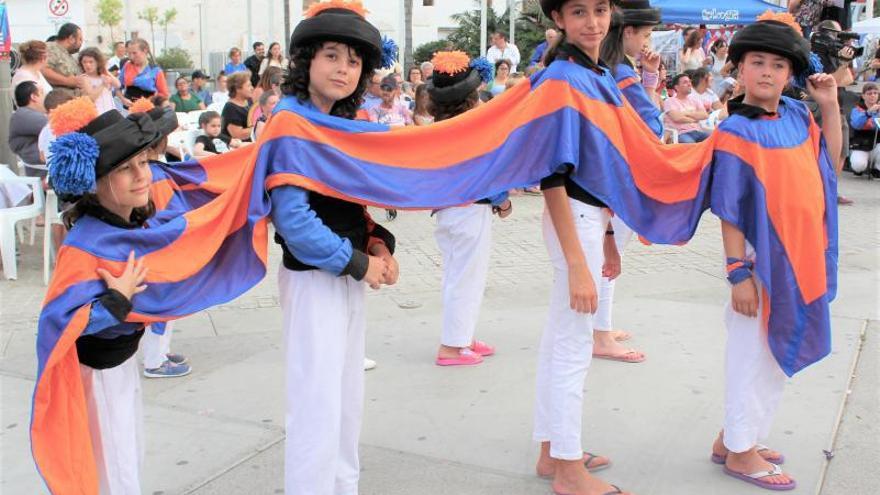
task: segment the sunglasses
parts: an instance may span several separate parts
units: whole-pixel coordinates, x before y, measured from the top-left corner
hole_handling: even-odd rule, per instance
[[[391,86],[385,85],[383,85],[379,87],[383,91],[393,91],[395,88]]]

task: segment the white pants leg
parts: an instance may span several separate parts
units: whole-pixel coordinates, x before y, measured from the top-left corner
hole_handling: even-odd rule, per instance
[[[170,353],[170,345],[174,322],[170,321],[165,324],[165,332],[161,335],[154,333],[151,328],[145,329],[145,334],[142,339],[143,364],[145,369],[155,369],[162,365],[167,359],[166,355]]]
[[[728,334],[725,366],[726,378],[724,432],[723,437],[725,447],[736,453],[745,452],[767,437],[783,392],[786,376],[770,351],[766,330],[762,324],[761,312],[764,306],[762,287],[758,283],[759,302],[758,318],[747,317],[734,311],[729,303],[725,309],[725,322]],[[747,246],[747,255],[751,256],[754,252],[751,246]]]
[[[611,280],[602,276],[598,288],[598,299],[599,307],[594,317],[594,331],[613,331],[612,317],[613,302],[615,287],[615,280]],[[622,261],[624,253],[626,247],[633,235],[633,231],[617,216],[612,216],[611,221],[614,232],[615,243]]]
[[[363,371],[365,322],[364,303],[365,295],[364,284],[349,277],[340,277],[318,270],[298,272],[281,268],[278,274],[285,335],[286,375],[285,493],[289,495],[356,495],[359,477],[358,446],[363,404]]]
[[[871,152],[856,150],[852,150],[850,153],[850,167],[854,173],[863,173],[867,169],[869,161],[871,158],[872,153]]]
[[[491,244],[492,212],[491,206],[486,204],[473,204],[468,206],[443,209],[436,213],[437,221],[435,237],[442,254],[443,264],[443,323],[441,341],[443,345],[453,347],[467,347],[472,343],[484,293],[488,271]]]
[[[533,439],[539,442],[549,441],[551,458],[576,461],[582,457],[581,428],[583,409],[583,388],[592,355],[593,332],[593,317],[589,314],[580,314],[570,308],[570,299],[567,264],[549,214],[546,210],[543,219],[543,230],[545,242],[554,270],[554,277],[547,325],[543,335],[539,351],[536,384],[535,418]],[[578,235],[595,283],[598,288],[603,260],[603,238],[608,219],[607,211],[570,199]]]
[[[86,400],[90,434],[99,477],[100,495],[136,495],[141,493],[140,478],[144,454],[143,435],[142,393],[136,357],[132,356],[121,365],[106,369],[96,369],[80,364],[80,371]]]

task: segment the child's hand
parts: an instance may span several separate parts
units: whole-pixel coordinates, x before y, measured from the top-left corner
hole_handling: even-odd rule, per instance
[[[398,281],[399,275],[399,267],[398,263],[394,257],[389,254],[381,258],[386,262],[387,266],[386,272],[381,283],[385,285],[394,285]]]
[[[382,258],[375,256],[369,256],[369,261],[368,268],[363,280],[374,290],[378,290],[386,275],[388,269],[387,262]]]
[[[641,66],[644,71],[652,73],[658,73],[661,60],[660,54],[651,50],[650,48],[646,47],[642,49]]]
[[[618,277],[622,269],[620,255],[613,235],[606,235],[603,248],[605,261],[604,262],[602,272],[602,276],[612,280]]]
[[[233,148],[237,148],[241,146],[242,145],[242,141],[239,139],[235,138],[230,140],[230,147]]]
[[[133,296],[144,291],[148,287],[143,284],[149,269],[143,265],[143,258],[136,261],[134,251],[132,250],[127,261],[125,268],[119,277],[115,277],[108,271],[102,268],[97,269],[98,275],[104,280],[107,285],[108,289],[113,289],[121,293],[131,302]]]
[[[758,303],[758,297],[757,288],[752,277],[732,286],[731,293],[731,301],[734,311],[743,315],[750,317],[757,317]]]
[[[571,309],[579,313],[595,313],[598,307],[598,298],[596,288],[588,267],[584,264],[569,268],[570,304]]]
[[[809,94],[820,107],[830,105],[838,105],[837,94],[837,83],[832,75],[821,73],[811,75],[808,79],[807,89]]]

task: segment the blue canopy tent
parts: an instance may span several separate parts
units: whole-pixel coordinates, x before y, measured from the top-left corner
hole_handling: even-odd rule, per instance
[[[652,6],[662,9],[662,22],[669,24],[750,24],[756,22],[756,17],[768,10],[779,11],[786,11],[782,7],[759,0],[721,0],[713,3],[711,7],[707,3],[690,0],[651,0]]]

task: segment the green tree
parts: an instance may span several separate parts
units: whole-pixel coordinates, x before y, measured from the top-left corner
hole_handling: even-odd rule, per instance
[[[537,1],[530,0],[524,2],[522,11],[516,20],[516,30],[515,43],[522,56],[521,68],[525,64],[537,45],[544,40],[544,32],[547,28],[552,27],[552,22],[542,15]],[[456,48],[466,52],[473,57],[485,55],[480,53],[480,9],[475,9],[455,14],[451,17],[457,22],[458,28],[449,35],[448,39]],[[487,29],[490,34],[494,31],[508,32],[509,27],[509,10],[499,17],[490,7],[487,11]]]
[[[173,23],[177,16],[178,12],[174,7],[163,12],[163,14],[161,18],[158,22],[163,29],[163,51],[167,50],[168,44],[167,38],[168,34],[168,28],[169,24]]]
[[[114,26],[117,26],[122,20],[123,15],[122,13],[123,5],[121,0],[99,0],[97,4],[97,11],[99,23],[100,24],[108,27],[110,31],[110,41],[111,45],[115,41],[114,30]]]
[[[171,48],[163,50],[162,55],[156,58],[156,63],[166,71],[173,69],[188,69],[193,67],[193,63],[187,51],[180,48]]]
[[[420,64],[426,61],[430,61],[432,58],[434,53],[438,51],[457,49],[449,40],[438,40],[422,44],[414,49],[413,54],[414,64]]]
[[[149,24],[151,36],[151,47],[154,51],[156,45],[155,40],[154,28],[156,23],[159,21],[159,16],[158,7],[153,6],[147,7],[137,14],[139,19],[146,21]]]

